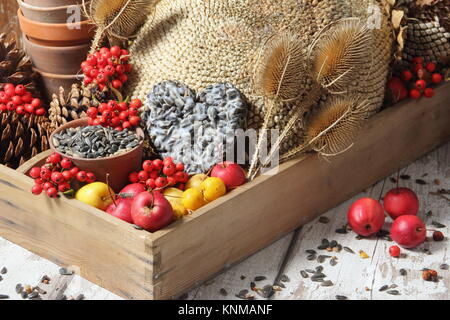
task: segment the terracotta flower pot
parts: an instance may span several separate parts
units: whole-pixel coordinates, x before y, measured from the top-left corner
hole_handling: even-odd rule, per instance
[[[87,20],[77,23],[68,24],[66,23],[45,23],[33,21],[24,17],[21,10],[19,8],[18,13],[19,22],[22,32],[26,34],[31,41],[43,45],[66,46],[85,43],[89,41],[93,38],[95,31],[91,21]]]
[[[57,74],[45,72],[36,68],[33,68],[36,72],[40,74],[39,84],[43,90],[43,93],[47,101],[51,101],[52,94],[59,92],[59,87],[63,87],[66,92],[70,92],[73,83],[78,82],[82,80],[82,75],[75,74],[71,75]]]
[[[17,1],[25,18],[38,22],[49,23],[66,23],[71,19],[75,12],[74,13],[73,6],[77,10],[79,10],[80,16],[81,21],[88,19],[81,13],[81,7],[72,4],[72,5],[53,7],[43,7],[31,5],[26,3],[22,0],[17,0]]]
[[[141,143],[133,149],[126,153],[120,155],[103,158],[93,159],[87,159],[74,157],[70,157],[57,151],[53,143],[53,139],[54,135],[68,128],[84,127],[88,125],[88,120],[86,118],[72,121],[60,127],[51,134],[50,139],[50,148],[55,152],[59,153],[63,156],[71,159],[73,163],[81,169],[93,172],[96,176],[98,181],[106,182],[106,175],[109,174],[109,183],[112,189],[117,192],[121,190],[124,186],[128,184],[128,175],[132,172],[140,170],[142,164],[143,150],[143,139]],[[142,129],[137,128],[136,133],[143,138],[144,138],[144,133]]]
[[[22,39],[26,52],[30,57],[35,67],[41,71],[58,74],[68,74],[73,75],[79,72],[81,63],[86,57],[90,47],[90,42],[82,45],[63,47],[44,46],[32,42],[23,34]]]
[[[22,0],[26,3],[30,5],[42,7],[53,7],[71,5],[78,4],[82,4],[83,0]]]

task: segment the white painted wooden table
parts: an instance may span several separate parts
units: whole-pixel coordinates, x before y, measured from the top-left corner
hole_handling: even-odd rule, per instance
[[[450,218],[450,201],[429,193],[442,189],[450,190],[450,142],[418,160],[406,168],[401,169],[401,174],[411,176],[410,180],[400,180],[400,184],[416,191],[420,200],[420,216],[431,229],[433,219],[447,226],[439,230],[447,236],[443,242],[428,241],[415,250],[402,250],[404,256],[398,259],[389,257],[388,249],[393,243],[386,240],[373,238],[357,240],[354,233],[339,234],[334,231],[346,224],[346,212],[352,201],[364,196],[378,198],[383,186],[383,180],[365,191],[324,214],[331,221],[322,223],[317,219],[279,240],[273,244],[184,295],[182,299],[236,299],[235,294],[244,289],[250,290],[250,282],[257,276],[266,276],[266,280],[256,282],[257,287],[280,282],[281,275],[286,275],[290,280],[283,283],[286,288],[276,292],[272,299],[335,299],[335,295],[343,295],[351,299],[450,299],[450,270],[440,270],[439,266],[445,263],[450,264],[449,234]],[[64,295],[70,298],[83,294],[86,299],[119,299],[121,298],[76,275],[70,276],[59,275],[58,266],[0,237],[0,270],[4,265],[8,270],[0,284],[0,294],[9,295],[11,299],[22,299],[15,291],[16,283],[38,285],[49,293],[42,295],[42,299],[59,299]],[[332,281],[334,285],[330,287],[323,287],[318,283],[302,277],[300,271],[306,269],[314,269],[320,263],[307,260],[306,249],[315,249],[320,254],[328,254],[337,257],[337,266],[331,266],[328,258],[322,265],[328,280]],[[333,253],[317,250],[322,238],[337,241],[344,246],[351,248],[355,254],[344,251]],[[441,277],[438,282],[425,282],[421,277],[421,268],[436,269]],[[378,289],[384,285],[393,285],[400,295],[391,295]],[[384,193],[396,185],[389,179],[385,179]],[[51,280],[49,285],[39,283],[43,275],[49,276]],[[366,260],[358,256],[358,250],[363,250],[370,256]],[[427,181],[426,185],[417,184],[416,179]],[[399,269],[406,269],[406,275],[400,275]],[[390,218],[384,228],[389,231]],[[425,215],[431,211],[432,216]]]

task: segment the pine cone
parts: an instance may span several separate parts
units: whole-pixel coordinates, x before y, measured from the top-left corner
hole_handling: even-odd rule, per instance
[[[49,118],[51,122],[51,129],[53,130],[66,123],[75,120],[86,117],[86,112],[89,107],[99,107],[99,101],[95,96],[95,89],[92,87],[86,87],[82,88],[79,84],[76,83],[72,85],[71,90],[67,96],[66,95],[63,88],[60,87],[58,95],[54,93],[51,103],[50,101]]]
[[[0,114],[0,164],[2,164],[15,169],[39,153],[49,148],[48,137],[50,133],[49,128],[49,121],[46,117],[42,117],[20,115],[10,112],[5,112]]]
[[[430,1],[414,0],[405,0],[397,2],[397,9],[402,9],[405,13],[407,29],[406,30],[406,38],[403,53],[403,63],[410,64],[413,58],[418,56],[423,57],[426,62],[430,61],[437,63],[445,61],[450,55],[450,0],[434,0]]]
[[[37,75],[33,70],[31,61],[24,51],[16,47],[16,41],[14,40],[8,41],[5,32],[0,35],[0,84],[7,83],[11,83],[15,85],[21,84],[26,86],[26,88],[36,96],[36,87],[35,82]]]

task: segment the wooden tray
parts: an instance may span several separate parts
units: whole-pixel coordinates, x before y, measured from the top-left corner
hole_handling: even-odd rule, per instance
[[[28,162],[17,171],[0,166],[0,236],[32,251],[62,266],[75,266],[79,268],[81,276],[125,298],[142,299],[162,299],[174,297],[263,248],[299,226],[304,224],[401,167],[405,166],[450,138],[450,83],[437,88],[435,97],[431,99],[409,100],[381,112],[369,121],[353,147],[348,151],[327,161],[313,154],[281,165],[276,175],[262,176],[204,207],[187,217],[156,233],[136,230],[129,224],[75,200],[62,199],[56,200],[47,199],[44,195],[37,197],[30,195],[33,180],[21,173],[28,171],[31,166],[45,158],[46,154],[42,154]]]

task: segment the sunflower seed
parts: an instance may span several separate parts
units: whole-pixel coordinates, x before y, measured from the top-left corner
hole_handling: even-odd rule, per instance
[[[426,185],[427,183],[427,182],[421,179],[416,179],[416,181],[415,182],[420,185]]]
[[[322,245],[327,245],[328,247],[329,243],[329,240],[327,239],[322,239],[321,242]]]
[[[318,253],[314,250],[311,249],[304,251],[309,254],[314,254]]]
[[[380,287],[379,291],[381,292],[386,290],[390,287],[387,285],[382,285],[384,286]]]
[[[15,288],[15,290],[17,294],[21,294],[23,290],[23,288],[22,284],[18,283]]]
[[[254,281],[259,282],[257,281],[262,281],[268,279],[264,276],[256,276],[254,279]]]
[[[403,180],[409,180],[411,177],[409,175],[403,174],[405,175],[400,175],[400,178]]]
[[[60,268],[59,270],[59,274],[64,275],[73,275],[73,271],[70,271],[65,268]]]
[[[8,271],[6,267],[4,267],[0,270],[0,274],[6,274]]]
[[[0,281],[4,280],[3,279],[3,278],[0,274]]]
[[[396,178],[391,177],[389,178],[392,183],[396,183],[397,182]]]
[[[5,299],[9,299],[9,296],[4,294],[0,294],[0,300]]]
[[[401,276],[403,276],[407,275],[407,271],[404,269],[400,269],[399,272]]]
[[[354,252],[351,248],[344,246],[343,249],[347,252],[354,254]]]
[[[322,250],[324,250],[328,248],[328,244],[321,244],[323,245],[319,245],[317,248],[317,249]]]
[[[437,228],[446,228],[446,225],[440,223],[436,221],[432,221],[432,222],[431,224]]]
[[[313,273],[321,273],[323,270],[324,269],[323,266],[320,265],[315,268],[315,272]]]
[[[301,270],[300,273],[303,278],[308,278],[309,276],[307,272],[303,270]]]
[[[449,265],[444,263],[445,264],[441,264],[440,267],[441,270],[448,270],[449,269]]]
[[[400,295],[400,292],[397,290],[388,290],[387,293],[391,295]]]
[[[315,273],[317,274],[313,274],[311,277],[312,282],[313,281],[317,279],[322,279],[326,277],[326,275],[322,273]]]
[[[322,278],[317,278],[311,277],[311,281],[316,282],[322,282],[325,280]]]
[[[28,297],[28,293],[26,291],[22,291],[21,294],[22,299],[26,299]]]
[[[285,282],[290,282],[290,280],[288,276],[284,274],[280,277],[280,281]]]
[[[241,281],[242,280],[246,279],[246,276],[242,275],[240,277]]]
[[[246,295],[250,292],[248,290],[244,289],[245,290],[241,290],[238,294],[234,295],[238,298],[242,299],[246,299]]]
[[[332,286],[334,285],[332,281],[328,280],[323,282],[322,281],[321,286],[327,287]]]
[[[338,228],[340,229],[336,229],[335,232],[339,234],[346,234],[348,233],[346,229],[347,228]]]
[[[329,244],[329,248],[330,247],[332,248],[337,247],[338,244],[336,240],[332,240]]]
[[[137,230],[143,230],[143,228],[137,225],[133,224],[133,227]]]
[[[222,296],[227,296],[228,295],[227,291],[223,288],[221,288],[219,292]]]
[[[33,292],[29,294],[28,298],[31,299],[35,298],[39,296],[39,293],[35,291],[33,291]]]
[[[74,299],[77,300],[84,300],[85,298],[86,297],[82,294],[80,294]]]
[[[337,264],[337,260],[335,259],[331,259],[330,262],[331,267],[332,266],[336,266]]]
[[[262,289],[257,291],[258,294],[264,298],[270,298],[275,292],[272,285],[267,285],[262,288]]]
[[[327,255],[320,255],[317,257],[317,261],[320,263],[322,263],[326,260],[324,259],[331,258],[331,256]]]
[[[317,220],[321,223],[325,223],[323,224],[329,223],[330,220],[328,220],[330,219],[324,216],[322,216]]]
[[[336,300],[347,300],[348,298],[348,297],[341,295],[337,295],[335,296]]]
[[[310,261],[315,260],[316,259],[316,255],[315,254],[311,254],[307,256],[306,259]]]
[[[306,272],[311,273],[312,273],[312,274],[316,272],[315,270],[309,269],[305,269]]]

